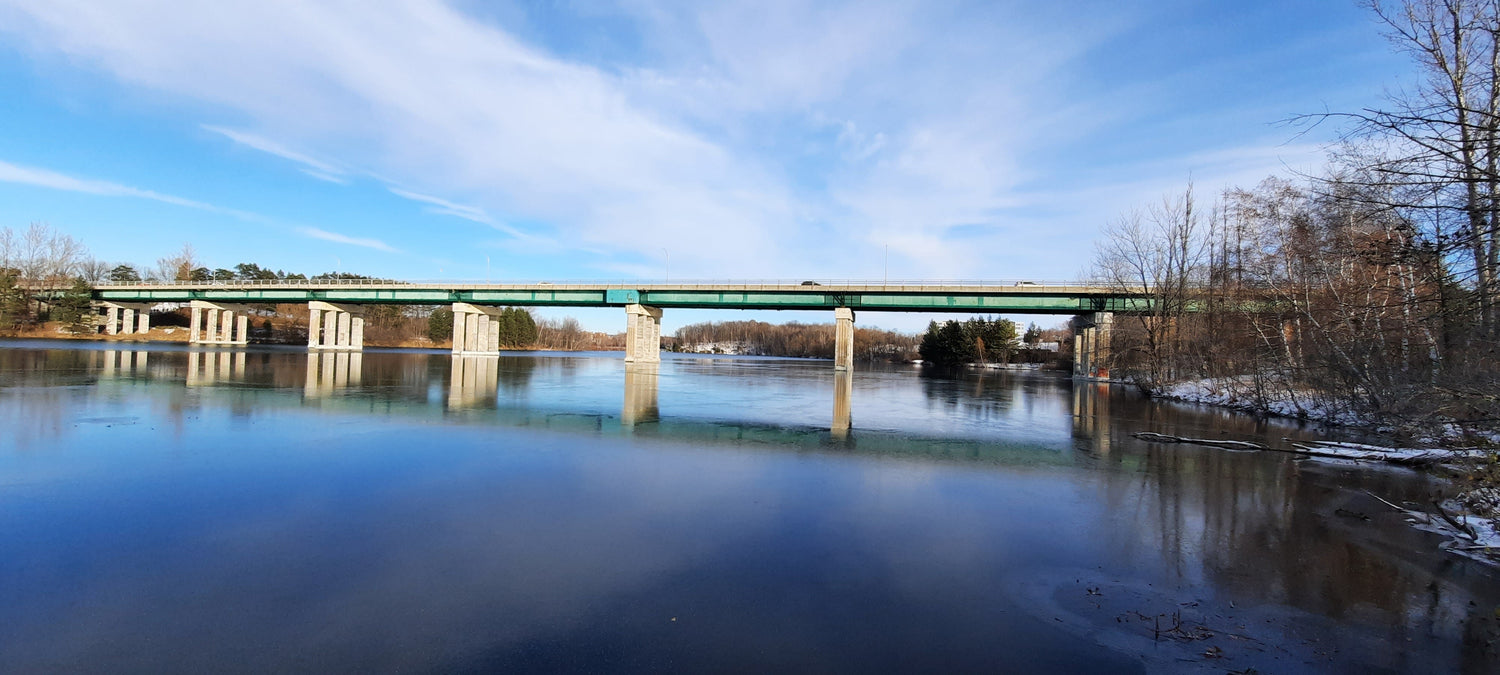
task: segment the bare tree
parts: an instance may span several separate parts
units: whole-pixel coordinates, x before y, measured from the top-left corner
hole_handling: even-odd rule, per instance
[[[80,264],[87,258],[86,249],[80,242],[44,223],[32,223],[26,230],[18,235],[8,228],[0,231],[0,267],[18,270],[20,281],[27,283],[55,283],[63,281],[78,273]]]
[[[1140,292],[1148,298],[1147,311],[1132,314],[1144,341],[1139,350],[1145,353],[1147,370],[1139,375],[1150,383],[1165,382],[1175,378],[1183,355],[1184,315],[1192,308],[1198,286],[1205,277],[1212,236],[1200,221],[1191,184],[1181,195],[1164,197],[1161,203],[1141,212],[1133,212],[1111,224],[1097,246],[1094,268],[1098,282],[1125,291]]]
[[[1356,120],[1350,137],[1380,144],[1381,152],[1370,155],[1366,164],[1371,182],[1401,189],[1376,192],[1383,199],[1374,205],[1396,209],[1448,211],[1460,214],[1455,227],[1444,231],[1440,213],[1426,220],[1433,228],[1423,234],[1443,252],[1463,261],[1461,278],[1472,291],[1481,338],[1493,341],[1500,332],[1500,0],[1366,0],[1396,48],[1412,57],[1425,75],[1417,88],[1390,96],[1390,108],[1332,115]]]
[[[87,258],[78,264],[77,269],[77,276],[92,285],[96,285],[108,277],[109,273],[112,268],[110,264],[104,261],[93,258]]]
[[[158,259],[157,263],[156,278],[162,281],[182,281],[191,279],[193,271],[199,266],[194,249],[189,243],[184,243],[182,248],[178,253]]]

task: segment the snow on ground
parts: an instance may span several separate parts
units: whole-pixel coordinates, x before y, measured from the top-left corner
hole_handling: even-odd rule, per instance
[[[1337,409],[1317,401],[1308,394],[1296,395],[1289,392],[1262,391],[1258,396],[1252,379],[1246,378],[1207,378],[1182,382],[1157,388],[1154,394],[1168,399],[1226,407],[1251,412],[1320,421],[1333,424],[1352,426],[1370,425],[1371,422],[1346,409]]]

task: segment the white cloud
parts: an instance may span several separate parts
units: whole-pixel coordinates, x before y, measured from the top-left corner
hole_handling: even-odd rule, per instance
[[[338,183],[347,183],[347,178],[343,178],[344,170],[331,164],[292,150],[272,140],[244,132],[211,125],[202,125],[203,129],[222,135],[235,143],[304,165],[304,173],[323,180]]]
[[[228,215],[251,221],[262,221],[261,217],[253,213],[219,207],[210,204],[106,181],[74,177],[50,170],[13,164],[0,160],[0,181],[50,189],[112,197],[130,197],[150,200],[178,206]]]
[[[376,239],[352,237],[312,227],[300,227],[297,231],[306,236],[327,241],[363,247],[394,253],[401,252],[384,242]]]

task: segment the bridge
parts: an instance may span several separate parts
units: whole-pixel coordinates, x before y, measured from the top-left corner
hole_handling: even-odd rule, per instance
[[[93,298],[103,317],[103,330],[110,335],[149,331],[149,308],[160,303],[186,303],[191,308],[190,343],[208,345],[247,345],[250,304],[307,303],[309,308],[309,350],[362,350],[364,311],[370,305],[451,305],[454,314],[453,347],[454,354],[499,354],[499,334],[490,326],[503,307],[619,307],[626,313],[626,362],[659,362],[661,313],[668,309],[733,309],[820,310],[833,312],[836,326],[835,370],[847,370],[852,366],[855,311],[1084,315],[1090,324],[1075,338],[1075,374],[1096,375],[1114,313],[1147,311],[1151,305],[1145,294],[1077,283],[886,281],[710,281],[658,283],[640,281],[491,283],[349,279],[319,280],[247,280],[102,284],[93,289]]]

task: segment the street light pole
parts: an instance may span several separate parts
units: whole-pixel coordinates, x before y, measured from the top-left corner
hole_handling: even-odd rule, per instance
[[[889,253],[889,246],[887,242],[884,246],[885,251],[884,262],[885,260],[884,269],[883,286],[888,285]]]
[[[662,248],[665,255],[665,265],[666,269],[665,276],[665,282],[670,283],[670,254],[667,248]]]

